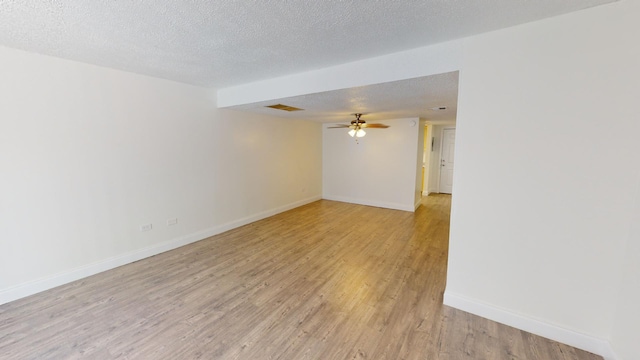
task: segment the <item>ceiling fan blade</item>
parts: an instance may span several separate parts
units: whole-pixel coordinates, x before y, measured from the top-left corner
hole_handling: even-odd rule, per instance
[[[361,127],[366,128],[388,128],[389,126],[387,125],[376,123],[371,124],[367,123],[363,124],[362,123]]]
[[[326,127],[330,129],[333,128],[349,128],[350,126],[351,125],[337,124],[336,125],[331,127]]]

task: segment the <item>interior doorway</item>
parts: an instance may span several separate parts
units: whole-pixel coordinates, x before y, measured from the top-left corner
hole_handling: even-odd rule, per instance
[[[455,141],[455,128],[444,128],[442,131],[442,138],[440,156],[439,184],[438,189],[439,193],[451,194],[453,186],[454,157]]]

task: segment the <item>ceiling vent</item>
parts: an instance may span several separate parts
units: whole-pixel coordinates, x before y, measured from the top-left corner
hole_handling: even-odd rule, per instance
[[[439,107],[434,107],[430,108],[430,110],[435,111],[442,111],[447,109],[447,107],[445,106],[437,106]]]
[[[303,109],[294,107],[281,104],[277,104],[273,105],[266,106],[266,107],[290,112],[293,111],[300,111],[305,109]]]

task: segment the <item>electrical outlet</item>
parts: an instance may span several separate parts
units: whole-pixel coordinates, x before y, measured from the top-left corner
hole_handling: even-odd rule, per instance
[[[140,231],[144,231],[143,232],[152,230],[152,223],[148,223],[148,224],[141,225],[140,227]]]
[[[167,224],[168,226],[175,225],[178,223],[178,219],[176,218],[169,218],[171,219],[167,219]]]

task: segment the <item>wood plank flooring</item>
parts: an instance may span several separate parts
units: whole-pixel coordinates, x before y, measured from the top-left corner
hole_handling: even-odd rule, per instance
[[[0,359],[414,359],[488,359],[593,360],[601,357],[441,305],[446,277],[450,198],[447,194],[426,197],[416,214],[406,212],[328,201],[319,201],[184,247],[0,306]]]

